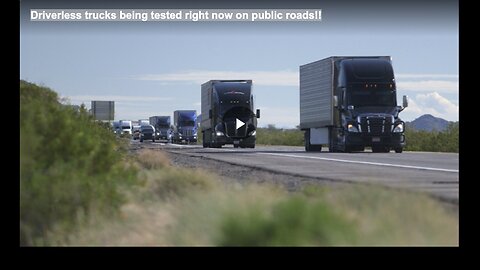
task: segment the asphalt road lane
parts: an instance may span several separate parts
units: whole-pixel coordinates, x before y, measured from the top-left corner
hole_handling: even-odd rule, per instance
[[[353,153],[305,152],[303,147],[277,146],[258,146],[254,149],[245,149],[229,147],[224,147],[219,149],[209,148],[204,148],[199,145],[183,145],[156,143],[146,147],[161,148],[169,152],[193,155],[245,166],[293,175],[316,178],[320,180],[331,181],[374,183],[399,188],[405,188],[422,192],[427,192],[438,198],[457,203],[459,198],[459,154],[453,153],[405,152],[400,154],[394,153],[373,153],[369,152]]]

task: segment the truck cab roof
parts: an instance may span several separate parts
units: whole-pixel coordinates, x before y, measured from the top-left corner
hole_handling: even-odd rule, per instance
[[[394,74],[392,66],[390,61],[382,59],[374,58],[360,58],[358,59],[346,59],[339,62],[340,73],[339,76],[340,82],[343,79],[351,83],[362,83],[366,81],[371,82],[394,82]]]

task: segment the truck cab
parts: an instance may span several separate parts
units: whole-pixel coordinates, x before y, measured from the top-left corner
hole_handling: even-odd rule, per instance
[[[150,124],[150,125],[154,126],[155,130],[155,139],[158,140],[165,140],[169,142],[171,142],[173,130],[172,129],[170,116],[153,116],[149,118]]]
[[[132,121],[128,120],[120,120],[121,135],[122,134],[132,135],[132,130],[133,126],[132,125]]]
[[[183,142],[188,144],[197,142],[197,130],[196,119],[197,117],[196,110],[178,110],[174,112],[174,122],[172,138],[172,143],[179,143]]]
[[[212,80],[202,84],[202,94],[202,119],[201,124],[203,139],[203,147],[221,147],[227,144],[233,144],[234,147],[249,148],[255,148],[256,136],[257,118],[260,117],[260,111],[254,112],[254,99],[252,93],[252,80]]]

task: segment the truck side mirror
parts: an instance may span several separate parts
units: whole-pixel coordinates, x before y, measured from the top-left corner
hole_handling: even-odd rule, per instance
[[[338,96],[334,95],[333,98],[333,105],[336,109],[338,106]]]
[[[211,120],[212,116],[212,110],[209,110],[209,117]]]
[[[408,107],[408,97],[409,96],[405,95],[403,97],[403,106],[404,108]]]
[[[257,109],[256,112],[256,117],[259,118],[260,118],[260,109]]]

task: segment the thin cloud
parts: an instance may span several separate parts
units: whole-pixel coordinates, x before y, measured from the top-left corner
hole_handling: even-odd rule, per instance
[[[398,73],[400,74],[395,74],[395,77],[405,79],[405,78],[412,79],[422,79],[426,78],[435,79],[458,79],[460,75],[456,74],[416,74]]]
[[[423,80],[421,81],[397,81],[397,89],[401,90],[412,91],[440,92],[445,93],[458,93],[459,87],[458,81],[434,80]]]
[[[194,71],[183,71],[175,73],[155,74],[147,74],[132,77],[137,80],[157,81],[168,82],[188,82],[198,84],[200,84],[213,79],[226,80],[253,80],[256,85],[283,86],[298,86],[299,82],[299,78],[298,71],[207,71],[198,70]]]
[[[425,94],[419,94],[409,100],[409,106],[400,114],[405,115],[401,118],[416,118],[421,115],[426,114],[431,114],[437,117],[440,117],[450,121],[458,121],[459,106],[453,103],[449,100],[442,96],[436,92],[433,92]]]
[[[193,70],[189,71],[182,71],[173,73],[155,74],[148,74],[133,76],[134,80],[159,81],[162,83],[182,83],[201,84],[212,79],[229,79],[233,80],[238,79],[249,79],[253,80],[255,85],[282,86],[299,86],[299,76],[298,71],[291,71],[287,70],[281,71],[216,71]],[[398,88],[403,90],[416,91],[458,92],[458,74],[397,74],[396,77],[400,79],[430,79],[417,81],[413,80],[404,81],[400,80],[397,83]]]
[[[293,128],[299,125],[299,108],[295,107],[272,107],[261,106],[257,107],[261,110],[261,116],[258,120],[258,126],[265,127],[269,124],[273,124],[279,128]]]
[[[147,102],[166,101],[170,101],[175,99],[171,97],[146,96],[130,96],[108,95],[77,95],[75,96],[69,96],[61,97],[67,99],[71,101],[82,102],[96,100],[118,101],[119,102]]]

